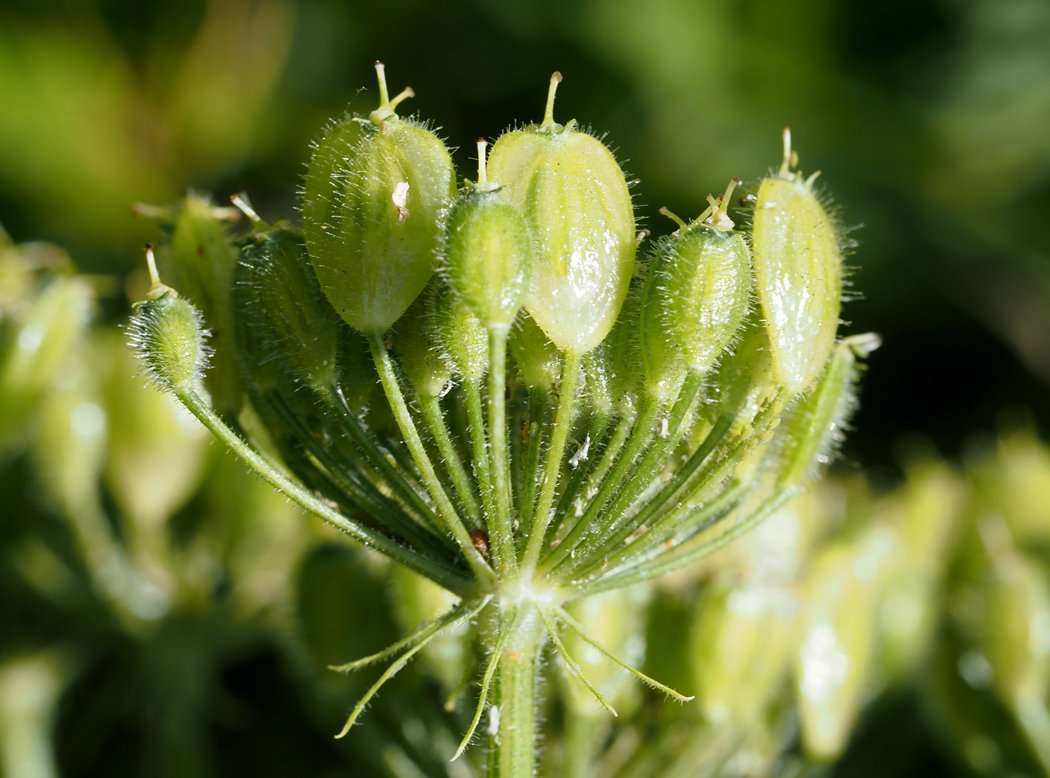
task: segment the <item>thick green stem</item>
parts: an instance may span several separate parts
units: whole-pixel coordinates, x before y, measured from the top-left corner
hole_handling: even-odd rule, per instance
[[[494,706],[498,713],[493,714],[490,708],[489,737],[490,750],[488,774],[490,778],[530,778],[536,774],[538,689],[540,682],[540,658],[547,636],[543,621],[534,605],[530,603],[500,611],[498,628],[511,627],[512,631],[501,652]],[[506,624],[506,620],[513,620],[514,624]]]

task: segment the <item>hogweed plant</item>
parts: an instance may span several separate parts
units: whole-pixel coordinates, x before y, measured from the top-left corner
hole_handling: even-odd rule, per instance
[[[390,662],[350,714],[340,735],[347,732],[382,686],[433,640],[471,622],[483,647],[476,711],[454,759],[467,747],[485,718],[491,775],[526,776],[534,773],[541,658],[548,647],[611,714],[615,712],[566,646],[587,644],[643,682],[680,701],[692,699],[633,668],[599,643],[566,609],[568,602],[653,579],[690,565],[752,528],[802,488],[840,436],[852,401],[858,361],[877,343],[871,335],[837,339],[844,273],[841,235],[784,135],[783,163],[742,198],[749,220],[730,213],[735,181],[691,222],[666,212],[678,229],[643,249],[648,233],[637,226],[628,182],[610,150],[594,135],[553,118],[559,74],[552,76],[543,120],[478,144],[477,179],[460,185],[446,144],[424,123],[396,112],[411,90],[390,97],[378,63],[379,105],[371,114],[332,120],[315,144],[302,188],[302,226],[264,223],[242,196],[233,200],[252,222],[252,232],[234,244],[225,225],[228,211],[191,199],[175,219],[171,244],[161,255],[182,293],[161,283],[152,251],[148,252],[153,287],[132,318],[131,340],[153,382],[174,396],[274,488],[358,541],[438,584],[460,599],[454,608],[383,651],[334,668],[344,671]]]

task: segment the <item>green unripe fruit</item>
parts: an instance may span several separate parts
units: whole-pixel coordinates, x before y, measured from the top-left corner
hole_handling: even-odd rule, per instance
[[[751,256],[746,242],[741,234],[733,231],[726,212],[731,194],[736,185],[735,180],[720,198],[711,198],[712,207],[694,222],[680,229],[657,247],[650,281],[660,301],[654,312],[659,318],[664,331],[681,354],[690,370],[697,373],[705,373],[711,369],[738,331],[748,310],[751,281]]]
[[[490,329],[507,331],[521,307],[527,274],[532,256],[532,240],[520,210],[504,200],[498,184],[489,184],[485,174],[485,142],[478,143],[479,159],[479,180],[475,189],[458,198],[447,221],[444,260],[450,284],[484,326]]]
[[[433,132],[413,120],[400,118],[393,112],[397,104],[411,94],[410,89],[389,100],[381,65],[377,65],[380,83],[380,107],[370,115],[371,122],[354,118],[333,125],[317,145],[306,175],[303,227],[311,262],[324,291],[337,312],[351,326],[364,333],[383,333],[394,324],[421,292],[434,271],[440,240],[440,217],[451,201],[455,182],[449,150]],[[361,126],[357,132],[347,122]]]
[[[1032,708],[1044,705],[1050,685],[1050,583],[1041,567],[1029,559],[1018,554],[1011,554],[999,560],[984,594],[981,610],[980,647],[991,668],[993,687],[1003,702],[1016,715],[1027,715]]]
[[[872,531],[854,541],[827,546],[815,561],[804,590],[805,614],[795,669],[802,741],[806,753],[817,760],[835,759],[845,747],[864,699],[872,666],[875,637],[875,609],[880,563],[886,551],[879,531]]]
[[[819,375],[832,348],[838,326],[842,292],[842,253],[833,222],[813,192],[812,181],[791,170],[790,135],[785,130],[785,161],[778,175],[761,181],[755,202],[752,245],[754,253],[756,288],[771,342],[774,370],[791,393],[803,392]]]
[[[447,360],[443,359],[433,342],[429,300],[424,299],[426,292],[409,309],[399,322],[393,334],[393,342],[402,370],[409,382],[422,397],[437,397],[443,394],[451,378],[452,370]]]
[[[444,285],[440,284],[436,288],[432,300],[432,318],[436,331],[439,348],[457,374],[471,381],[481,381],[488,369],[488,335],[483,325],[472,312],[467,304]]]
[[[288,376],[321,391],[336,384],[337,376],[337,357],[341,324],[322,292],[309,266],[306,247],[301,235],[291,230],[279,228],[266,233],[262,241],[245,247],[242,261],[237,272],[233,298],[242,319],[239,329],[242,366],[249,375],[257,378],[260,369],[278,373],[275,380],[284,381]]]
[[[609,149],[597,139],[573,128],[573,121],[564,126],[553,123],[553,97],[560,74],[554,74],[544,123],[504,134],[495,142],[488,163],[490,177],[503,185],[502,196],[521,209],[537,245],[524,306],[558,348],[582,354],[600,344],[612,327],[626,295],[634,264],[636,236],[632,205],[626,178]]]
[[[200,384],[208,367],[211,351],[207,343],[208,331],[204,328],[201,315],[197,308],[159,280],[153,246],[146,246],[146,257],[152,285],[146,300],[136,304],[128,328],[128,342],[142,365],[147,378],[162,389],[176,393],[194,389]]]
[[[548,392],[558,383],[561,373],[561,354],[555,346],[530,316],[524,315],[517,319],[509,340],[509,347],[515,363],[526,386],[541,389]]]
[[[798,603],[789,587],[755,582],[733,584],[718,582],[705,591],[695,615],[691,662],[701,706],[709,720],[720,723],[747,724],[758,719],[783,682],[789,663],[796,634]]]
[[[206,344],[206,336],[199,311],[169,288],[155,285],[152,299],[138,303],[130,323],[128,341],[144,366],[147,377],[162,389],[177,393],[190,389],[200,382],[207,367],[210,352]]]

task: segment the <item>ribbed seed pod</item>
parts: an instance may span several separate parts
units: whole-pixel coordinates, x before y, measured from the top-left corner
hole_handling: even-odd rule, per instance
[[[832,760],[844,749],[861,706],[872,666],[874,642],[874,611],[880,548],[878,533],[870,532],[859,540],[827,546],[815,561],[805,587],[805,613],[795,671],[803,746],[807,754],[818,760]]]
[[[553,100],[560,73],[553,76],[544,122],[504,134],[495,142],[488,162],[489,176],[503,185],[503,197],[522,210],[537,246],[524,307],[559,349],[585,354],[603,340],[611,329],[625,297],[634,265],[636,238],[633,210],[625,176],[608,148],[592,136],[574,129],[574,121],[562,126],[553,122]]]
[[[382,68],[377,62],[380,86],[380,107],[366,120],[351,118],[333,125],[317,144],[308,169],[304,190],[303,229],[312,265],[326,295],[342,318],[357,330],[369,334],[384,332],[397,321],[426,285],[434,270],[440,239],[440,218],[451,202],[455,184],[451,158],[445,145],[434,133],[414,120],[399,118],[394,111],[399,102],[412,94],[409,89],[389,100]]]
[[[399,357],[399,362],[408,381],[422,397],[436,397],[442,394],[452,377],[452,370],[447,360],[443,359],[434,343],[429,301],[424,293],[413,304],[399,322],[393,334],[393,343]]]
[[[260,368],[281,373],[278,381],[290,376],[321,392],[336,384],[338,373],[338,353],[341,324],[322,292],[309,266],[306,246],[301,235],[291,230],[279,228],[266,233],[260,242],[248,245],[243,251],[243,259],[237,271],[233,298],[244,324],[240,330],[250,330],[251,345],[241,349],[242,365],[249,377],[256,377]]]
[[[485,141],[478,141],[479,177],[476,185],[457,199],[448,218],[445,230],[444,263],[450,285],[487,329],[505,332],[509,329],[521,307],[528,272],[532,259],[532,239],[520,209],[504,199],[500,184],[487,181],[485,159]]]
[[[982,599],[980,628],[977,632],[981,650],[991,667],[993,687],[1005,705],[1016,715],[1026,716],[1034,708],[1044,705],[1050,686],[1050,582],[1038,564],[1019,554],[1011,553],[998,560]]]
[[[726,213],[730,196],[736,185],[734,180],[721,198],[709,198],[712,206],[689,225],[683,224],[673,235],[657,244],[642,297],[641,336],[643,362],[648,387],[660,399],[673,399],[686,370],[702,374],[710,370],[738,331],[747,312],[751,281],[750,253],[743,237],[732,230],[734,225]],[[660,390],[671,390],[665,398]]]
[[[517,318],[509,339],[510,352],[526,386],[549,391],[557,384],[561,370],[561,354],[544,332],[529,315],[523,315]]]
[[[160,388],[176,393],[193,388],[200,383],[207,368],[210,354],[200,313],[193,305],[159,282],[156,272],[152,249],[148,249],[147,255],[153,280],[153,287],[147,300],[137,304],[128,327],[128,342],[139,358],[148,378]]]
[[[191,194],[183,200],[176,212],[169,256],[172,272],[171,283],[200,310],[211,334],[212,366],[206,380],[214,405],[224,412],[233,414],[239,409],[242,390],[232,337],[233,319],[230,296],[233,275],[238,253],[227,228],[229,208],[216,208],[209,200]]]
[[[701,706],[710,721],[722,723],[748,724],[761,716],[764,708],[783,683],[796,637],[798,602],[789,587],[758,583],[713,583],[705,592],[695,614],[691,661]]]
[[[452,366],[455,373],[469,380],[480,381],[488,371],[488,339],[486,330],[464,301],[443,284],[437,284],[432,300],[432,320],[436,330],[438,345]]]
[[[813,191],[812,181],[791,170],[794,157],[790,149],[790,134],[785,130],[785,160],[778,174],[761,181],[755,203],[752,241],[757,295],[761,304],[772,348],[773,364],[779,378],[791,393],[803,392],[819,375],[832,348],[838,326],[842,291],[842,252],[833,222]]]

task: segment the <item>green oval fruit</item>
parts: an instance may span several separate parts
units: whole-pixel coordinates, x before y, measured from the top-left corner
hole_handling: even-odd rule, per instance
[[[174,286],[198,308],[209,328],[212,353],[211,366],[206,382],[214,405],[223,412],[234,415],[240,407],[242,388],[232,340],[233,318],[230,298],[233,274],[237,259],[237,250],[230,237],[227,225],[229,208],[218,209],[207,199],[190,194],[181,203],[175,215],[170,254]]]
[[[745,725],[758,719],[783,682],[788,668],[795,639],[798,606],[797,599],[788,586],[749,582],[743,584],[718,582],[705,591],[694,617],[691,662],[701,705],[708,719],[714,722]]]
[[[255,381],[261,369],[278,373],[277,380],[282,381],[289,376],[321,392],[335,385],[338,373],[338,352],[341,324],[322,292],[308,262],[306,245],[301,235],[289,229],[275,229],[265,234],[261,242],[246,246],[238,269],[234,293],[234,301],[242,321],[240,351],[243,370]]]
[[[304,190],[303,229],[311,261],[323,290],[338,313],[349,325],[366,334],[386,332],[420,294],[433,272],[440,241],[440,218],[450,204],[455,184],[451,158],[445,144],[430,130],[413,120],[399,118],[394,111],[397,104],[412,93],[408,90],[391,100],[387,95],[382,67],[378,65],[381,104],[368,121],[353,117],[333,124],[318,143],[308,169]]]
[[[162,389],[176,393],[191,389],[200,383],[207,368],[210,351],[206,343],[206,335],[199,311],[191,304],[169,288],[160,284],[155,271],[152,249],[148,249],[148,257],[154,284],[148,299],[137,304],[128,328],[128,341],[143,365],[148,378]]]
[[[785,132],[786,159],[778,175],[764,179],[760,184],[754,208],[753,245],[756,288],[771,342],[774,370],[791,393],[803,392],[819,375],[832,348],[838,326],[842,291],[842,253],[833,222],[813,192],[812,180],[790,171],[790,136]]]
[[[422,397],[437,397],[443,394],[451,378],[452,370],[447,360],[443,358],[434,344],[429,301],[423,294],[409,309],[399,322],[393,334],[393,342],[402,370],[409,382]]]
[[[510,336],[508,343],[514,361],[526,386],[550,392],[560,379],[562,359],[561,354],[544,332],[529,315],[522,315],[517,319]]]
[[[432,320],[436,328],[437,344],[456,374],[472,381],[480,381],[487,372],[489,363],[488,338],[485,328],[467,305],[445,285],[441,284],[436,287],[432,300]]]
[[[678,233],[661,249],[662,256],[654,271],[655,282],[664,301],[662,308],[664,326],[672,341],[681,351],[690,370],[702,374],[711,369],[738,331],[748,309],[751,280],[751,258],[745,239],[738,233],[698,226]]]
[[[489,176],[503,185],[503,197],[521,209],[537,245],[524,307],[558,348],[583,354],[600,343],[611,329],[625,297],[634,265],[636,236],[632,205],[625,176],[608,148],[592,136],[574,129],[572,122],[564,126],[553,123],[553,94],[561,75],[555,74],[543,123],[503,134],[495,143],[488,161]]]
[[[500,184],[486,180],[485,141],[478,141],[479,179],[475,186],[456,201],[449,216],[445,230],[444,263],[450,285],[487,329],[507,332],[520,309],[532,255],[532,239],[520,210],[503,199]]]
[[[980,647],[992,670],[992,684],[1000,699],[1017,715],[1024,715],[1036,707],[1044,705],[1050,685],[1050,583],[1039,565],[1019,554],[1009,554],[998,560],[983,595],[981,607],[981,628],[978,633]]]

